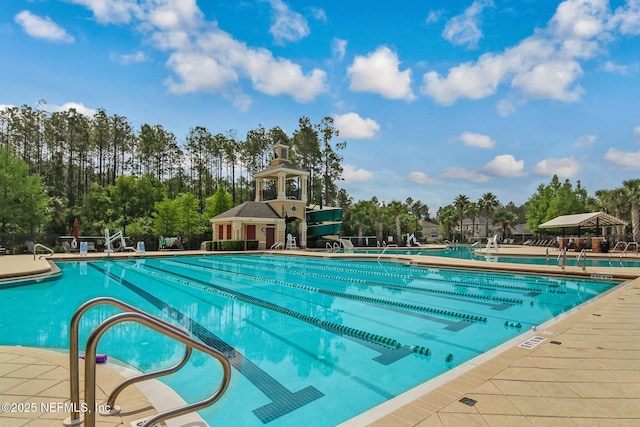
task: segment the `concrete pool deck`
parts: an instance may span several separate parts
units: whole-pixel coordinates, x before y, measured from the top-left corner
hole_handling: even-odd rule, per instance
[[[478,262],[491,269],[546,274],[610,275],[628,280],[609,292],[495,349],[433,380],[423,384],[347,422],[343,426],[510,426],[609,426],[640,425],[640,269],[615,267],[588,268],[583,272],[579,267],[567,267],[563,272],[557,265],[535,266],[520,264],[503,264],[445,258],[433,261],[434,257],[394,255],[399,261],[478,269]],[[41,375],[62,375],[69,356],[60,358],[57,365],[43,373],[40,364],[52,357],[49,350],[14,347],[0,347],[0,400],[4,402],[39,402],[43,396],[47,399],[68,401],[68,388],[61,386],[42,389],[43,380],[51,380]],[[17,276],[41,271],[45,266],[31,255],[0,256],[0,277],[11,271]],[[59,423],[51,421],[61,414],[23,414],[19,417],[0,411],[0,424],[20,426],[61,425],[62,415]],[[131,412],[136,420],[156,412],[146,402],[127,398],[122,401],[123,411]],[[524,247],[501,247],[498,255],[545,255],[545,248]],[[25,378],[21,391],[15,372],[32,378],[39,387],[29,391],[29,378]],[[56,255],[54,260],[79,259],[77,255]],[[114,380],[109,380],[99,387],[110,392]],[[316,254],[324,256],[354,256],[350,254]],[[203,254],[201,250],[178,254]],[[550,258],[555,262],[558,253],[557,249]],[[130,425],[128,420],[121,420],[119,425]],[[91,254],[90,257],[104,257],[106,254]],[[175,255],[179,253],[160,252],[161,255]],[[22,359],[24,366],[13,366]],[[50,396],[54,390],[60,391],[57,396]],[[526,341],[528,345],[524,348],[518,345]],[[298,250],[297,254],[312,255]],[[639,259],[635,254],[629,259]],[[365,256],[376,259],[377,255]]]

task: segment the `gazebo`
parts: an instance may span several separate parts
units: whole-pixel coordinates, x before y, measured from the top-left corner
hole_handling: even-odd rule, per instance
[[[626,222],[612,215],[602,212],[593,212],[587,213],[559,216],[538,226],[539,228],[552,229],[562,229],[563,237],[559,238],[559,242],[560,248],[566,247],[570,239],[573,239],[577,247],[583,246],[586,240],[580,237],[580,230],[583,228],[597,228],[615,226],[627,226]],[[595,252],[600,252],[600,244],[604,239],[604,237],[595,237],[591,239],[591,249]],[[566,237],[566,228],[578,228],[578,237]]]

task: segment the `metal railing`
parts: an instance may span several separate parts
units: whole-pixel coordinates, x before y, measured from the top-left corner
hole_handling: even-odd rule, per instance
[[[396,244],[389,244],[388,246],[387,244],[377,258],[378,263],[380,259],[383,256],[387,249],[391,248],[393,247],[398,248],[398,245]]]
[[[583,271],[586,271],[586,263],[587,265],[586,256],[586,249],[582,249],[578,257],[577,258],[577,266],[582,268]],[[582,260],[582,264],[581,266],[581,262]]]
[[[635,247],[635,251],[637,256],[638,254],[638,246],[637,242],[633,241],[629,242],[628,242],[621,254],[621,258],[622,260],[622,256],[626,253],[630,246],[631,247]]]
[[[35,243],[33,250],[34,260],[36,260],[37,250],[39,248],[41,248],[49,252],[48,254],[42,254],[39,258],[52,256],[54,253],[54,251],[48,247],[42,244],[38,243],[36,245]]]
[[[630,242],[618,241],[610,251],[609,254],[609,265],[613,267],[611,260],[612,256],[618,247],[622,248],[622,251],[620,253],[620,258],[619,260],[620,266],[623,266],[623,258],[625,254],[630,246],[634,246],[636,250],[635,250],[637,255],[638,253],[638,246],[636,242],[634,241]]]
[[[71,320],[70,331],[70,400],[72,408],[81,408],[80,401],[80,393],[78,336],[80,319],[87,310],[97,305],[106,304],[122,309],[124,313],[116,314],[106,319],[95,328],[88,338],[85,351],[85,401],[86,409],[84,423],[90,427],[95,426],[95,418],[96,398],[95,394],[96,370],[96,347],[101,336],[111,327],[121,322],[132,321],[142,324],[177,341],[185,344],[185,355],[179,363],[172,367],[150,373],[146,373],[127,379],[113,389],[108,398],[106,407],[110,410],[102,415],[114,415],[119,413],[119,409],[115,404],[116,398],[127,387],[132,384],[176,372],[186,364],[194,348],[213,357],[221,363],[223,370],[223,377],[220,385],[213,395],[206,399],[180,407],[171,409],[157,414],[146,420],[142,425],[144,427],[151,426],[171,418],[190,413],[208,406],[216,402],[225,392],[230,382],[231,368],[229,360],[220,352],[190,337],[186,331],[114,298],[106,297],[100,297],[86,302],[76,310]],[[64,420],[64,425],[69,426],[79,425],[83,422],[79,411],[72,411],[69,418]]]
[[[562,270],[564,270],[566,266],[566,257],[567,251],[566,247],[561,250],[559,256],[558,254],[557,263],[559,267],[561,267]]]

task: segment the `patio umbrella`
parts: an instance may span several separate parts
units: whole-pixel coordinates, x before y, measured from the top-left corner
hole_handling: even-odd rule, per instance
[[[73,225],[73,229],[72,233],[73,239],[71,243],[71,247],[76,248],[77,246],[77,240],[80,236],[80,232],[79,223],[77,218],[75,218]]]

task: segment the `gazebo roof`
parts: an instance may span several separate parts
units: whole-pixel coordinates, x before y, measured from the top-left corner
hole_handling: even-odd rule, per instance
[[[597,227],[622,225],[627,226],[626,222],[616,217],[603,212],[594,212],[590,213],[586,213],[560,216],[537,226],[540,228],[558,228],[581,227]]]

